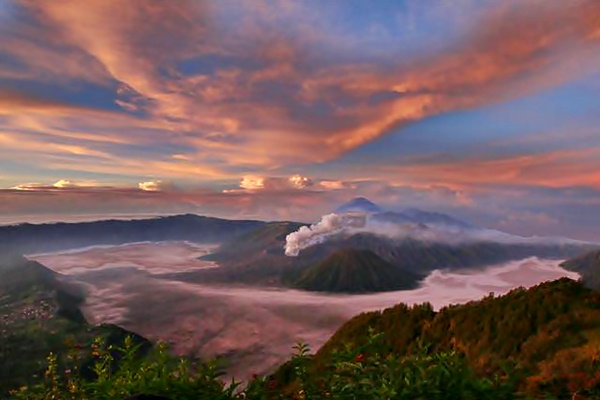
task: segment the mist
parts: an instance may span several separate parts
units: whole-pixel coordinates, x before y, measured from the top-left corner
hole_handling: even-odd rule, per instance
[[[319,222],[309,226],[303,226],[286,236],[285,252],[286,256],[298,256],[301,251],[313,246],[323,243],[334,237],[349,236],[359,233],[368,233],[398,240],[410,238],[420,241],[456,245],[465,243],[482,242],[491,242],[507,244],[583,244],[587,242],[558,237],[525,237],[509,234],[501,231],[489,229],[440,223],[418,223],[407,221],[386,221],[385,214],[379,214],[354,212],[350,213],[333,213],[322,216]]]
[[[243,380],[248,379],[250,375],[267,373],[289,358],[294,344],[301,340],[308,342],[315,351],[348,319],[362,312],[386,308],[401,302],[412,304],[430,302],[436,310],[450,304],[463,303],[481,298],[491,292],[500,295],[520,286],[529,287],[539,283],[564,277],[578,279],[579,275],[559,268],[560,261],[531,258],[476,270],[450,271],[436,270],[424,279],[418,288],[413,290],[359,295],[320,294],[290,289],[192,284],[174,279],[172,273],[208,268],[219,268],[215,263],[197,260],[199,256],[212,251],[214,247],[183,242],[166,242],[162,243],[140,243],[116,246],[101,246],[65,252],[34,255],[29,257],[83,285],[89,294],[83,312],[91,323],[113,323],[151,339],[166,341],[176,354],[209,357],[224,356],[227,360],[224,365],[228,376]],[[171,273],[168,280],[162,275],[167,271]]]

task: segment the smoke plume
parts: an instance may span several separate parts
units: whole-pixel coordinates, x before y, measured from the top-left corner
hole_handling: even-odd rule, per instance
[[[455,245],[477,242],[490,242],[506,244],[526,244],[533,245],[548,244],[581,245],[590,243],[561,237],[523,237],[492,229],[465,226],[440,222],[423,222],[407,218],[406,214],[396,213],[392,214],[397,218],[402,217],[398,220],[387,220],[380,214],[360,213],[332,213],[323,216],[319,222],[308,227],[304,226],[286,236],[285,252],[286,256],[298,256],[301,251],[315,245],[324,243],[334,236],[346,234],[367,233],[385,237],[395,240],[411,239],[425,242],[440,243]]]
[[[349,229],[357,229],[366,227],[366,215],[362,213],[354,213],[340,214],[333,213],[322,216],[319,222],[308,227],[303,225],[295,232],[290,233],[286,238],[285,253],[288,256],[298,256],[300,251],[314,245],[322,243],[332,236],[343,232]]]

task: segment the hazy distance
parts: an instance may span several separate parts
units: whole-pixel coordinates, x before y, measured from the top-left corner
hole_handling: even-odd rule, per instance
[[[410,304],[429,302],[437,309],[450,304],[463,303],[481,298],[491,292],[500,295],[520,286],[529,287],[544,281],[567,277],[577,280],[578,274],[559,268],[560,260],[547,260],[534,257],[475,270],[444,271],[442,265],[423,280],[418,288],[413,290],[360,295],[327,295],[288,289],[264,288],[253,286],[226,286],[192,284],[173,278],[173,272],[184,272],[201,268],[219,268],[215,263],[196,260],[201,256],[213,250],[215,246],[180,242],[138,243],[115,246],[99,246],[63,252],[33,255],[29,257],[85,286],[89,295],[83,312],[91,323],[114,323],[153,340],[160,339],[168,342],[177,354],[192,354],[204,357],[225,356],[228,361],[227,373],[239,379],[246,379],[253,373],[265,373],[289,358],[293,345],[300,340],[308,342],[315,350],[324,343],[339,326],[349,318],[362,312],[380,309],[402,302]]]

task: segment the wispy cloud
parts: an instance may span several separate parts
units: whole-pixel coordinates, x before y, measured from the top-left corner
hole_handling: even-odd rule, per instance
[[[556,132],[542,132],[535,141],[511,135],[512,150],[462,149],[460,154],[411,152],[412,148],[396,157],[378,159],[370,165],[343,163],[340,159],[414,123],[436,116],[476,109],[525,97],[600,73],[600,8],[595,0],[475,2],[392,5],[380,12],[364,18],[356,6],[333,2],[317,6],[301,2],[166,1],[141,3],[106,0],[11,1],[10,13],[0,22],[0,164],[3,182],[14,189],[0,190],[0,214],[67,212],[63,204],[73,205],[77,212],[188,211],[269,218],[316,217],[352,195],[367,195],[391,204],[425,205],[459,210],[470,207],[474,216],[499,215],[484,204],[494,192],[502,210],[540,224],[557,219],[539,196],[539,210],[508,208],[514,192],[538,194],[553,189],[554,206],[572,210],[585,199],[573,200],[571,190],[599,190],[597,125],[593,125],[586,136],[577,136],[582,146],[563,146],[574,132],[563,130],[559,141],[548,142]],[[111,190],[81,186],[84,179],[96,182],[110,181]],[[457,29],[439,28],[450,19]],[[429,28],[434,33],[425,41],[422,33]],[[517,230],[518,219],[504,222]],[[489,127],[481,127],[479,135],[488,135]],[[380,157],[374,149],[370,159]],[[47,184],[21,184],[40,181]]]
[[[600,148],[591,148],[544,152],[537,154],[514,154],[503,156],[483,153],[462,158],[449,158],[438,155],[412,161],[403,165],[381,166],[373,167],[379,172],[371,171],[372,175],[382,178],[387,178],[399,183],[427,186],[437,185],[461,189],[466,191],[482,189],[488,187],[494,188],[500,185],[524,185],[557,188],[564,188],[582,186],[600,189],[600,172],[595,167],[600,161]]]
[[[319,11],[300,4],[274,3],[259,7],[239,6],[240,28],[227,32],[219,25],[224,17],[236,11],[227,4],[182,1],[138,4],[109,1],[65,1],[27,2],[23,8],[38,24],[13,23],[7,36],[22,38],[34,30],[53,43],[64,43],[63,47],[51,48],[71,61],[76,53],[95,65],[94,79],[78,70],[61,70],[65,79],[80,79],[114,87],[114,102],[126,113],[140,114],[125,121],[134,130],[150,125],[162,137],[193,149],[188,156],[201,163],[202,155],[208,150],[225,165],[271,167],[292,163],[330,160],[406,124],[440,113],[485,105],[556,85],[599,69],[598,36],[600,11],[594,1],[575,1],[564,7],[556,3],[497,3],[461,42],[445,51],[415,62],[398,62],[394,59],[365,62],[351,53],[341,62],[322,61],[329,49],[318,45],[319,39],[327,37],[327,32],[317,25],[311,31],[309,22]],[[53,72],[51,66],[42,65],[39,54],[16,52],[17,44],[6,43],[7,51],[24,64]],[[296,18],[304,35],[288,35],[273,19],[282,23]],[[200,67],[212,59],[217,60],[213,70],[205,71]],[[50,121],[38,120],[40,136]],[[181,67],[182,62],[197,66],[190,71]],[[13,104],[27,105],[14,94]],[[73,118],[75,111],[63,118]]]

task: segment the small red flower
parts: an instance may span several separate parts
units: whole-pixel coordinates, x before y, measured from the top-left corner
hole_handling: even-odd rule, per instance
[[[359,362],[359,363],[363,361],[364,359],[364,354],[361,353],[359,354],[355,357],[355,362]]]

